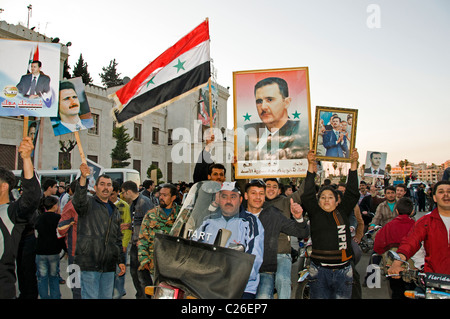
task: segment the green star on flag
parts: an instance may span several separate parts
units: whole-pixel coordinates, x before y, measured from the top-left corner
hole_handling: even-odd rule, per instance
[[[301,113],[298,113],[296,109],[295,113],[292,113],[292,114],[294,117],[294,119],[299,119],[299,117]]]
[[[153,81],[153,80],[155,77],[155,76],[151,78],[147,83],[147,87],[151,84],[155,84]]]
[[[182,70],[186,70],[184,68],[184,63],[187,61],[181,62],[180,59],[178,59],[178,63],[173,67],[177,68],[177,74],[182,68]]]
[[[250,121],[250,117],[253,115],[249,115],[247,111],[246,115],[243,115],[244,119],[244,121],[248,121],[246,120]]]

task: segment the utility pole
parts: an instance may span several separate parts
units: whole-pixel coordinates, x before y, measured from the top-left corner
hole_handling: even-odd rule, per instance
[[[27,24],[27,28],[29,28],[29,21],[32,14],[32,6],[30,3],[28,7],[27,5],[28,11],[28,17]]]

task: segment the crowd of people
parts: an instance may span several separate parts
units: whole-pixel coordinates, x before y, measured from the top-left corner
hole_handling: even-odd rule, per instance
[[[292,250],[290,236],[301,239],[312,237],[312,249],[309,281],[311,298],[361,298],[361,284],[356,269],[361,253],[358,245],[365,231],[382,226],[375,239],[374,251],[381,254],[394,247],[405,261],[422,249],[424,255],[423,264],[425,271],[450,274],[449,230],[450,226],[450,181],[441,181],[432,186],[432,212],[417,221],[413,219],[415,209],[411,194],[404,184],[385,185],[382,196],[375,185],[368,185],[362,180],[359,184],[357,173],[359,154],[355,148],[349,156],[351,163],[347,182],[336,185],[326,181],[322,186],[316,183],[316,155],[313,150],[308,153],[308,169],[306,177],[299,186],[283,186],[277,178],[226,181],[226,168],[220,163],[199,163],[196,174],[204,175],[200,180],[217,181],[221,185],[216,200],[217,208],[201,224],[198,231],[214,234],[220,227],[231,230],[231,237],[225,242],[225,247],[240,246],[247,253],[256,256],[242,298],[273,299],[276,291],[277,299],[291,299]],[[93,193],[88,190],[90,170],[86,163],[80,165],[81,177],[67,186],[54,180],[47,180],[40,186],[30,158],[34,146],[27,136],[18,148],[23,160],[22,195],[17,199],[11,198],[10,193],[15,184],[15,178],[10,171],[0,168],[0,206],[1,228],[4,239],[0,257],[0,298],[16,298],[16,262],[19,299],[61,299],[60,285],[66,281],[59,275],[60,252],[66,251],[70,272],[66,280],[70,280],[74,299],[118,299],[124,296],[127,258],[137,299],[150,298],[145,294],[144,287],[153,285],[155,261],[154,246],[156,232],[169,233],[177,227],[175,223],[179,214],[193,199],[197,185],[192,183],[165,184],[157,185],[153,180],[145,180],[140,186],[130,180],[119,184],[106,175],[97,177]],[[389,281],[395,298],[406,288],[395,278]],[[206,236],[192,237],[190,239],[212,244],[215,238]],[[388,272],[398,274],[401,265],[394,263]]]

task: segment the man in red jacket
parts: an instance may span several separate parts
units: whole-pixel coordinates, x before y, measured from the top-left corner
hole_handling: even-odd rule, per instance
[[[444,274],[450,274],[450,238],[449,234],[450,224],[450,181],[439,181],[433,189],[433,198],[437,206],[431,213],[424,216],[416,222],[410,233],[403,240],[397,252],[403,260],[407,260],[417,252],[423,241],[426,254],[425,259],[424,271],[428,272]],[[398,261],[394,261],[388,272],[390,274],[399,274],[402,270],[401,266],[402,262]]]
[[[414,211],[414,204],[410,198],[402,197],[397,202],[394,208],[394,214],[398,216],[386,224],[377,232],[374,243],[374,250],[377,254],[381,255],[388,250],[394,248],[398,248],[404,237],[408,235],[408,234],[416,222],[410,217]],[[404,290],[414,289],[414,284],[404,282],[403,280],[400,280],[389,278],[389,284],[392,292],[391,297],[393,299],[404,299]]]

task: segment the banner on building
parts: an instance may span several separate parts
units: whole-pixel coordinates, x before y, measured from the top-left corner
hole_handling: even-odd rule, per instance
[[[206,85],[210,77],[210,58],[209,25],[208,20],[205,21],[154,60],[124,86],[109,97],[115,100],[116,106],[114,113],[117,123],[121,124],[134,119],[138,117],[142,117],[167,105],[193,92]]]
[[[46,117],[56,116],[58,109],[58,93],[60,74],[60,52],[61,44],[4,39],[0,39],[0,116],[23,116]]]

